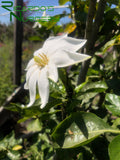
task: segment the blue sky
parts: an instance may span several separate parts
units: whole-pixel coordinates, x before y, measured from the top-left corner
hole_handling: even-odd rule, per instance
[[[59,5],[58,0],[29,0],[29,2],[28,6],[57,6]],[[62,9],[54,9],[54,11],[47,11],[47,14],[51,16],[62,13],[63,11],[67,11],[65,12],[70,13],[70,9],[68,8],[64,8]],[[0,16],[0,22],[3,23],[9,24],[10,22],[10,15],[8,14],[9,15]],[[70,19],[66,17],[66,18],[61,19],[60,23],[62,23],[60,24],[66,23],[72,20],[70,20]],[[4,13],[8,12],[8,11],[1,7],[0,8],[0,15]],[[38,12],[34,11],[33,14],[35,16],[41,16],[42,14],[42,12]],[[6,0],[0,0],[0,6],[2,5],[2,1],[8,1]],[[10,0],[13,2],[14,4],[14,0]],[[12,10],[14,9],[12,8],[8,8]],[[65,5],[69,4],[71,3],[67,3]],[[27,0],[23,0],[25,1]]]

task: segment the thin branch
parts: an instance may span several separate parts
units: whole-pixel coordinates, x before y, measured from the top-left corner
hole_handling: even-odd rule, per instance
[[[100,0],[98,7],[97,13],[96,14],[95,21],[93,25],[92,33],[87,42],[86,47],[86,52],[85,53],[92,55],[94,54],[93,49],[98,36],[97,35],[99,31],[99,28],[101,24],[104,14],[104,12],[106,4],[106,0]]]
[[[89,8],[88,15],[86,23],[85,37],[87,40],[87,42],[86,47],[88,43],[88,41],[90,41],[91,33],[92,35],[93,24],[93,20],[95,13],[96,8],[95,10],[96,6],[96,0],[90,0],[90,4]],[[89,65],[90,61],[91,60],[87,61],[87,64],[86,62],[82,63],[82,67],[79,74],[77,85],[78,85],[82,82],[84,81]],[[84,67],[84,71],[83,73],[83,69]],[[86,53],[86,50],[85,51]]]
[[[13,102],[21,102],[23,99],[20,98],[23,97],[28,93],[28,91],[24,89],[24,86],[25,82],[20,85],[22,86],[17,87],[14,91],[6,100],[2,106],[0,106],[0,108],[3,108],[1,109],[0,110],[1,113],[4,108],[6,106]]]
[[[91,26],[92,23],[90,18],[88,14],[88,16],[86,29],[86,37],[88,37],[86,45],[86,48],[84,53],[93,56],[95,52],[94,49],[95,43],[97,39],[97,35],[99,31],[99,28],[101,24],[104,14],[104,12],[106,4],[106,0],[100,0],[98,7],[97,13],[96,14],[95,21],[93,25],[92,29],[89,29],[92,30],[92,33],[90,34],[89,30],[87,27],[90,26],[91,28],[92,24]],[[90,60],[83,62],[82,65],[79,75],[77,85],[78,85],[84,82],[85,81],[87,72],[89,67],[90,61]],[[93,7],[91,5],[93,1],[94,3],[92,4],[96,5],[95,0],[91,0],[90,2],[90,6],[89,10],[91,10],[92,7],[93,10]],[[95,6],[94,7],[95,9]]]
[[[96,0],[91,0],[90,3],[88,14],[87,21],[86,20],[86,25],[85,38],[88,39],[90,38],[92,31],[93,23],[93,19],[95,14],[96,8]]]

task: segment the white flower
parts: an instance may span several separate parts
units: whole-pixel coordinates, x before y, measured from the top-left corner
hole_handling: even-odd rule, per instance
[[[44,11],[41,18],[42,21],[49,21],[50,20],[50,16],[48,15],[46,15],[46,11]],[[39,19],[36,20],[39,20],[35,22],[32,28],[38,28],[36,27],[40,28],[43,26],[41,25]]]
[[[41,28],[42,26],[39,22],[35,22],[32,28],[38,28],[36,27]]]
[[[49,93],[49,83],[48,78],[49,78],[55,82],[59,81],[58,80],[58,73],[57,68],[66,67],[86,60],[90,58],[90,56],[83,54],[77,53],[76,51],[80,49],[86,42],[86,40],[77,39],[75,38],[67,37],[67,34],[65,34],[61,36],[51,37],[46,40],[42,48],[34,52],[34,58],[31,59],[28,64],[26,68],[27,74],[26,73],[26,78],[25,89],[29,89],[30,95],[30,102],[28,105],[28,107],[32,105],[34,103],[36,95],[36,85],[38,88],[39,94],[41,98],[41,108],[46,107],[44,106],[48,103]]]

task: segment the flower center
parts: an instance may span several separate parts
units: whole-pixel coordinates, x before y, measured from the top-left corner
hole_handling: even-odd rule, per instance
[[[34,60],[37,64],[38,65],[41,67],[43,67],[47,65],[49,60],[48,60],[47,56],[43,53],[38,55],[41,57],[35,56],[34,55]]]

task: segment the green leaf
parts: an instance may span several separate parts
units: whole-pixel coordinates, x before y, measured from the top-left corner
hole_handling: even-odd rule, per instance
[[[26,121],[26,120],[31,118],[35,118],[35,116],[40,117],[46,116],[46,118],[51,115],[55,113],[49,112],[48,111],[49,109],[53,107],[55,107],[62,104],[63,103],[61,99],[59,98],[60,99],[56,98],[58,99],[51,97],[49,99],[49,103],[47,103],[46,107],[42,109],[40,109],[40,104],[36,103],[32,106],[29,108],[26,107],[26,106],[23,108],[16,104],[13,104],[13,106],[7,107],[5,108],[7,109],[15,112],[19,112],[22,118],[19,120],[18,119],[18,123],[20,123]],[[56,112],[60,112],[60,110],[56,110],[58,111],[54,111]],[[38,98],[39,100],[39,97]]]
[[[114,138],[110,144],[108,149],[109,153],[110,160],[119,160],[120,158],[120,135],[118,135],[118,136]]]
[[[90,74],[94,75],[99,76],[100,72],[100,70],[96,70],[91,68],[89,68],[88,73],[88,75],[92,75]],[[96,61],[96,58],[98,58],[98,57],[94,57],[91,59],[95,59],[94,61]],[[91,60],[91,61],[92,61],[93,60]],[[94,62],[94,63],[95,63],[96,62]]]
[[[44,26],[46,26],[47,30],[53,29],[55,26],[58,26],[56,25],[58,21],[59,22],[61,18],[68,16],[70,14],[65,14],[67,13],[63,14],[65,13],[57,15],[51,17],[51,18],[47,23],[46,22]],[[41,24],[42,24],[42,23],[41,22]]]
[[[61,80],[58,80],[60,81],[56,83],[50,79],[49,78],[50,88],[51,93],[53,91],[54,92],[58,92],[58,93],[63,95],[64,94],[66,93],[65,88]]]
[[[25,108],[21,108],[21,116],[25,118],[25,117],[29,117],[30,118],[34,116],[37,116],[41,114],[40,105],[36,105],[38,106],[31,106],[30,108],[26,108],[25,106]]]
[[[103,49],[102,47],[102,52],[105,53],[106,53],[109,48],[113,46],[114,46],[116,39],[114,39],[109,41],[104,45]]]
[[[27,38],[31,41],[42,41],[42,39],[38,36],[34,36]]]
[[[85,83],[85,82],[80,85],[79,86],[75,88],[75,92],[77,93],[76,95],[77,99],[82,100],[82,101],[81,105],[85,103],[87,103],[91,100],[90,99],[95,97],[98,93],[105,92],[106,89],[108,88],[106,83],[104,81],[100,81],[98,82],[91,82]]]
[[[118,119],[115,119],[112,126],[113,128],[117,128],[120,129],[120,118],[116,118]]]
[[[21,123],[26,121],[27,120],[31,118],[29,117],[25,117],[17,121],[17,123]]]
[[[22,113],[21,112],[21,108],[19,104],[11,103],[9,106],[5,107],[4,108],[11,111],[16,112]]]
[[[90,99],[95,97],[98,93],[96,92],[88,92],[90,93],[85,93],[78,97],[79,100],[83,100],[82,101],[81,105],[85,103],[91,102],[90,101]]]
[[[95,92],[100,93],[98,92],[103,92],[108,88],[107,84],[103,81],[100,81],[96,82],[90,82],[86,84],[81,88],[80,92]]]
[[[14,132],[11,132],[10,134],[6,136],[3,140],[0,140],[0,151],[3,150],[10,149],[16,145],[20,144],[21,142],[22,144],[22,139],[15,139],[15,135]]]
[[[63,30],[62,26],[61,26],[57,24],[57,25],[54,26],[53,31],[54,35],[56,35],[61,32],[63,32]]]
[[[87,82],[85,82],[79,85],[74,89],[77,94],[80,90],[81,92],[81,89],[85,86]]]
[[[37,131],[41,131],[42,129],[42,124],[39,119],[37,119],[32,121],[28,124],[27,129],[29,131],[36,132]]]
[[[118,96],[114,94],[106,94],[105,101],[106,101],[105,106],[111,113],[112,111],[112,114],[119,116],[120,116],[120,96]]]
[[[47,112],[50,108],[60,106],[58,105],[62,105],[63,101],[62,103],[62,100],[57,98],[58,99],[51,97],[49,99],[49,103],[47,104],[45,108],[42,109],[42,112]]]
[[[20,153],[17,151],[8,151],[7,155],[10,159],[11,160],[19,160],[20,158]]]
[[[48,21],[47,28],[48,30],[55,26],[60,19],[60,15],[56,15],[52,17],[51,18],[49,22]]]
[[[63,5],[70,0],[59,0],[59,4],[62,5]]]
[[[113,8],[109,10],[108,10],[105,15],[105,20],[106,18],[109,19],[113,20],[115,18],[113,17],[120,18],[120,8]]]
[[[45,160],[43,159],[48,160],[53,160],[54,153],[53,149],[53,145],[52,145],[48,136],[48,132],[49,133],[51,132],[49,131],[47,130],[48,129],[44,130],[44,132],[36,134],[34,136],[31,140],[31,144],[29,149],[26,150],[28,151],[24,154],[27,154],[24,156],[28,157],[28,156],[30,157],[29,160]]]
[[[101,119],[92,113],[78,112],[76,113],[74,113],[61,122],[56,128],[52,135],[52,137],[57,143],[60,147],[65,148],[72,148],[84,145],[90,142],[94,139],[101,134],[106,133],[104,132],[109,132],[120,133],[120,131],[118,130],[114,130],[107,124]]]

